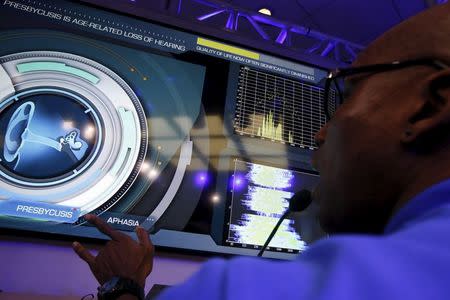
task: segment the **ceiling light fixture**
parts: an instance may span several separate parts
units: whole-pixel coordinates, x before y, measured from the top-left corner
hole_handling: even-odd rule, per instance
[[[267,8],[262,8],[257,11],[260,13],[266,15],[271,16],[271,10]]]

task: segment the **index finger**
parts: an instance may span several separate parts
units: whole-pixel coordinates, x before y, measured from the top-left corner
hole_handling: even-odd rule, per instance
[[[84,216],[87,221],[88,221],[96,227],[101,232],[108,236],[113,240],[118,241],[122,238],[122,233],[118,232],[120,231],[115,230],[104,221],[104,220],[97,216],[93,214],[88,214]]]
[[[138,226],[135,230],[137,236],[140,244],[144,246],[149,248],[153,247],[153,245],[146,230],[142,227]]]

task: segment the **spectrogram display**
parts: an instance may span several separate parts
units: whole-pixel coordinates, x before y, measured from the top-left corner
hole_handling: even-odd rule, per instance
[[[244,66],[240,68],[234,125],[235,132],[239,134],[277,142],[297,147],[315,149],[314,135],[326,122],[322,101],[324,94],[323,88],[314,85],[283,77],[274,75]],[[329,97],[335,98],[334,90]]]
[[[232,176],[231,207],[229,228],[227,242],[233,245],[236,244],[246,246],[252,245],[256,247],[262,246],[270,234],[279,219],[289,206],[289,199],[293,196],[295,191],[300,190],[302,185],[302,173],[289,170],[237,160],[235,160],[235,170]],[[269,245],[270,248],[280,250],[291,250],[301,251],[305,249],[306,245],[302,239],[295,225],[296,221],[288,218],[283,222]]]

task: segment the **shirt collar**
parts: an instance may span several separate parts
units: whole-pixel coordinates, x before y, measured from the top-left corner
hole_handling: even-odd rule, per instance
[[[385,228],[385,233],[390,233],[398,229],[411,220],[422,215],[431,210],[446,204],[450,204],[450,179],[447,179],[436,184],[428,188],[414,197],[393,216]]]

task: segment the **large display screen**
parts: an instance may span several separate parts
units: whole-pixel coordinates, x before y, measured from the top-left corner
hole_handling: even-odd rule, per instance
[[[68,1],[7,1],[2,1],[0,15],[0,227],[62,235],[105,239],[103,235],[85,221],[83,216],[88,213],[97,214],[115,228],[131,234],[137,224],[148,230],[157,246],[222,253],[255,255],[288,205],[289,198],[302,189],[314,187],[318,178],[310,163],[311,152],[314,148],[314,135],[325,122],[322,104],[324,70],[297,63],[243,47]],[[288,258],[290,254],[304,250],[310,242],[322,234],[311,209],[285,220],[269,247],[273,257]]]

